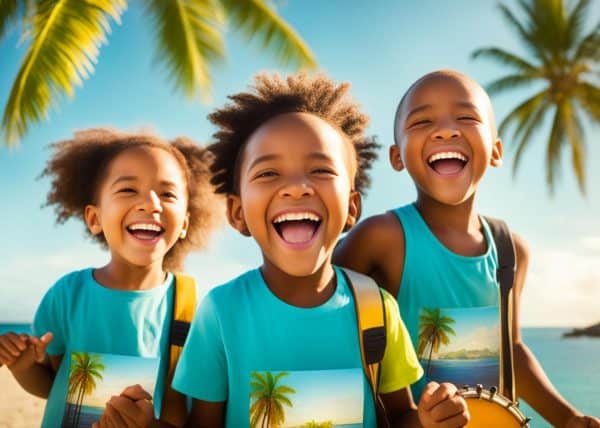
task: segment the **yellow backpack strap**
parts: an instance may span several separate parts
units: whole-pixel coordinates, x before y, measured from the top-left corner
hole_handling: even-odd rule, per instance
[[[185,424],[187,417],[186,397],[174,390],[171,386],[176,366],[189,331],[190,324],[193,319],[196,307],[196,290],[194,278],[176,273],[173,301],[173,314],[170,329],[169,346],[168,353],[169,365],[165,382],[161,414],[161,420],[169,423],[175,426],[182,426]]]
[[[358,326],[360,349],[363,369],[370,386],[377,412],[378,426],[389,426],[382,402],[378,394],[378,387],[381,361],[384,355],[386,343],[385,308],[381,292],[374,280],[367,276],[346,268],[342,268],[354,297]]]

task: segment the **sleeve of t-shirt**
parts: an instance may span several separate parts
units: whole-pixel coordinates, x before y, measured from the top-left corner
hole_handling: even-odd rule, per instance
[[[383,359],[380,368],[380,372],[379,393],[390,393],[405,388],[419,380],[423,374],[423,370],[419,363],[407,330],[400,317],[398,306],[396,300],[388,293],[383,290],[382,291],[386,315],[386,335],[387,343]]]
[[[63,308],[64,300],[66,297],[64,292],[66,277],[63,277],[46,292],[36,311],[32,327],[32,331],[33,335],[39,337],[48,332],[53,333],[53,339],[48,345],[46,351],[48,355],[63,355],[65,352],[65,328]]]
[[[215,402],[227,401],[228,393],[228,379],[225,350],[215,304],[212,293],[209,293],[200,304],[193,321],[175,372],[172,387],[184,394],[199,400]]]

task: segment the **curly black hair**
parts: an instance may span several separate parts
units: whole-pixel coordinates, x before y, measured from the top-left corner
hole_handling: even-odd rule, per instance
[[[363,135],[368,123],[368,117],[360,111],[358,104],[351,100],[347,94],[350,87],[349,83],[337,84],[325,75],[321,74],[311,77],[304,73],[295,74],[284,78],[277,74],[261,73],[255,76],[255,82],[251,92],[244,92],[229,96],[233,103],[216,110],[208,116],[210,121],[220,129],[213,135],[215,142],[207,148],[215,154],[215,160],[211,167],[213,174],[212,182],[218,194],[238,194],[237,171],[240,156],[250,136],[264,123],[281,114],[296,112],[310,113],[326,121],[339,130],[345,135],[356,151],[357,169],[354,181],[354,190],[364,194],[370,183],[368,172],[377,156],[376,151],[380,146],[373,137]]]
[[[40,177],[48,176],[52,180],[45,206],[54,206],[57,223],[61,224],[73,217],[84,220],[85,207],[96,202],[100,186],[110,164],[118,155],[126,150],[139,147],[157,147],[173,155],[181,167],[187,180],[189,223],[186,238],[178,240],[166,254],[162,266],[168,270],[180,270],[188,251],[202,248],[206,245],[209,235],[222,221],[224,210],[221,203],[223,199],[215,194],[213,187],[210,183],[210,165],[214,158],[213,154],[183,136],[169,142],[149,133],[128,133],[106,128],[83,130],[75,133],[74,138],[50,145],[53,153]],[[93,235],[86,229],[87,233],[106,248],[108,244],[103,234]]]

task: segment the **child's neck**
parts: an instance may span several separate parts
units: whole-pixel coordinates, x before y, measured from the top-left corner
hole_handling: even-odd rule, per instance
[[[420,194],[417,199],[415,205],[430,230],[443,245],[451,251],[462,256],[478,256],[484,254],[487,249],[487,244],[478,215],[475,210],[474,195],[459,205],[449,205]]]
[[[295,276],[288,274],[266,259],[265,258],[261,271],[266,284],[272,293],[280,299],[289,304],[294,306],[307,308],[319,306],[324,303],[332,296],[336,289],[335,272],[330,260],[325,263],[315,272],[307,276]]]
[[[166,273],[162,267],[162,261],[148,266],[135,266],[128,263],[122,262],[112,259],[108,264],[101,268],[94,270],[94,277],[98,283],[108,288],[120,290],[126,290],[130,291],[151,289],[164,283],[166,277]]]

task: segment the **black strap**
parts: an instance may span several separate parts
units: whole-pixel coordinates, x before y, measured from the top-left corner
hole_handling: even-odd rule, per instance
[[[496,276],[500,289],[500,303],[502,364],[501,369],[502,394],[513,402],[515,399],[512,341],[512,328],[511,321],[512,317],[511,294],[515,278],[516,262],[514,244],[507,224],[503,220],[488,217],[484,217],[490,228],[496,246],[498,258],[498,267],[496,272]]]

